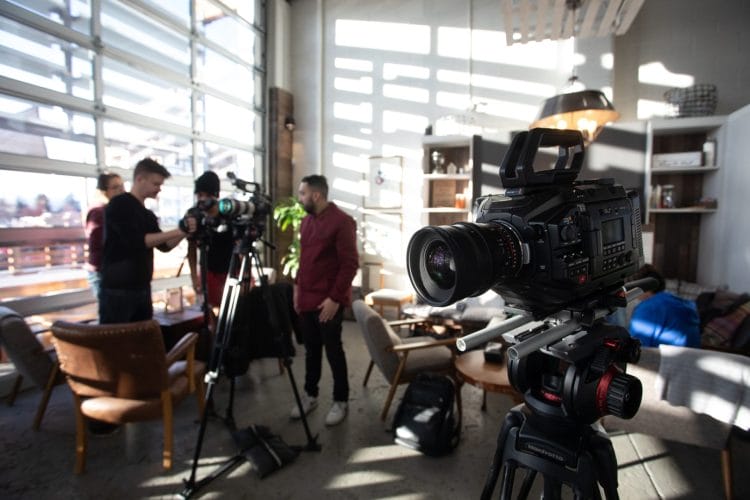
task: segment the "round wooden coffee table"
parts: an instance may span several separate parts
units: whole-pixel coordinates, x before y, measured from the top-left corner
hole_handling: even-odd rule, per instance
[[[511,396],[516,403],[522,402],[522,396],[513,388],[508,379],[507,366],[505,359],[500,363],[491,363],[485,362],[483,350],[476,350],[467,352],[456,357],[454,364],[458,377],[463,381],[480,388],[484,391],[483,397],[482,410],[486,410],[486,395],[487,391],[503,394]]]

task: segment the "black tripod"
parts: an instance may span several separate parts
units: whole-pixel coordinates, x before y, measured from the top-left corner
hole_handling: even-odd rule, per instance
[[[267,277],[262,274],[259,257],[253,243],[257,238],[257,231],[251,227],[247,227],[241,239],[236,243],[230,262],[229,271],[224,287],[219,313],[216,324],[216,335],[207,373],[205,379],[207,386],[205,397],[205,410],[202,414],[190,477],[184,480],[184,488],[180,496],[187,499],[204,486],[233,468],[246,458],[242,453],[236,455],[202,479],[196,481],[196,474],[206,428],[209,409],[213,407],[213,395],[215,386],[221,371],[225,370],[225,356],[232,343],[233,324],[242,291],[250,288],[251,269],[254,264],[261,281],[260,287],[264,293],[268,290]],[[230,376],[230,396],[224,421],[231,431],[236,430],[233,413],[235,382],[234,376]],[[302,405],[291,367],[291,353],[284,353],[284,365],[288,374],[297,405],[302,410]],[[316,443],[317,436],[312,436],[304,414],[301,410],[302,420],[308,441],[306,445],[297,449],[309,451],[318,451],[321,447]],[[206,299],[203,307],[208,307]],[[205,289],[205,279],[203,283]]]
[[[506,321],[504,339],[513,345],[508,349],[508,376],[513,386],[524,394],[524,403],[511,409],[506,416],[497,439],[496,449],[481,498],[489,500],[502,469],[500,499],[509,500],[514,492],[514,482],[519,468],[526,473],[517,493],[517,498],[527,498],[538,472],[543,476],[543,499],[548,500],[561,500],[563,484],[571,489],[576,499],[601,499],[600,485],[608,500],[617,500],[617,462],[611,442],[605,433],[591,427],[600,417],[608,414],[631,419],[639,408],[642,390],[639,380],[625,373],[626,363],[638,361],[641,345],[623,328],[605,323],[601,318],[607,309],[598,308],[577,314],[572,311],[563,311],[557,316],[533,323],[522,317]],[[503,324],[492,327],[497,331],[503,329]]]
[[[561,500],[562,484],[568,485],[573,491],[575,499],[602,499],[597,484],[602,486],[607,500],[619,499],[617,489],[617,466],[615,454],[609,438],[602,432],[595,431],[590,425],[581,425],[566,419],[556,419],[535,415],[525,403],[511,409],[506,416],[498,438],[495,454],[481,498],[485,500],[490,499],[502,466],[503,472],[500,494],[500,499],[507,500],[512,496],[516,470],[521,467],[526,473],[516,498],[527,498],[538,472],[544,477],[543,496],[545,500]]]

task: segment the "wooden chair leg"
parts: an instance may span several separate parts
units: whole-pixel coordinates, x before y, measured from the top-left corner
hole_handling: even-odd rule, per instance
[[[74,394],[74,401],[76,413],[76,459],[74,473],[78,475],[83,473],[85,469],[87,446],[86,420],[81,410],[81,401],[80,397]]]
[[[387,396],[383,410],[381,414],[381,421],[385,421],[392,401],[399,383],[400,383],[401,375],[405,366],[408,352],[405,352],[401,359],[399,364],[397,370],[390,387],[388,396]]]
[[[283,375],[285,371],[284,360],[282,357],[278,358],[279,374],[282,375]]]
[[[727,447],[721,450],[721,455],[722,475],[723,479],[725,496],[726,500],[733,500],[732,468],[732,462],[730,449],[728,443]]]
[[[367,369],[363,382],[363,387],[365,387],[366,386],[372,371],[374,364],[375,363],[371,360]]]
[[[39,430],[47,405],[58,376],[59,370],[59,363],[54,363],[49,376],[41,399],[36,414],[33,425],[33,430],[38,431]]]
[[[7,399],[7,405],[12,406],[20,390],[23,380],[23,376],[19,373],[16,378],[10,393]]]
[[[170,392],[167,390],[162,392],[163,432],[164,447],[163,450],[163,468],[168,471],[172,466],[173,442],[173,415],[172,398]]]

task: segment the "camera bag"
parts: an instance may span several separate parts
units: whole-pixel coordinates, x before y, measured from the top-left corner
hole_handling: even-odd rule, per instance
[[[237,430],[232,433],[233,437],[241,452],[257,473],[259,477],[263,478],[294,460],[298,456],[298,451],[292,448],[284,442],[282,438],[274,434],[265,426],[251,425],[245,429]]]
[[[430,456],[439,456],[449,453],[458,443],[460,436],[460,427],[455,414],[455,387],[453,382],[448,376],[424,373],[418,375],[414,381],[409,384],[394,417],[394,441],[398,444],[421,452]]]

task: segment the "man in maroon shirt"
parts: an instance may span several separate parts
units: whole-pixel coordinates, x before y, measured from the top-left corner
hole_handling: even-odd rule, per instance
[[[326,418],[326,425],[336,425],[346,417],[349,392],[347,364],[341,339],[343,311],[351,302],[351,284],[359,264],[356,240],[356,221],[327,199],[328,189],[326,178],[320,175],[311,175],[302,178],[298,192],[298,199],[308,213],[302,222],[300,230],[301,256],[299,269],[294,289],[294,305],[299,314],[306,350],[306,366],[305,393],[302,398],[302,409],[306,414],[317,406],[318,385],[321,376],[322,350],[324,346],[334,381],[332,406]],[[292,418],[301,418],[300,410],[296,405],[291,412]]]

